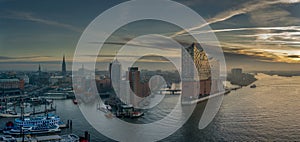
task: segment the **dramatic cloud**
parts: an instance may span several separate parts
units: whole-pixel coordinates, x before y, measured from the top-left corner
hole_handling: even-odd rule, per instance
[[[25,20],[39,23],[48,25],[53,26],[64,28],[73,31],[78,32],[82,32],[82,30],[74,26],[68,24],[62,23],[59,22],[46,19],[40,18],[36,16],[32,13],[26,12],[8,11],[2,11],[0,15],[1,18],[5,18],[21,20]]]
[[[297,17],[292,17],[290,12],[281,8],[280,8],[270,7],[272,8],[268,8],[254,11],[250,13],[251,21],[252,22],[256,25],[259,26],[276,26],[280,25],[285,26],[289,26],[297,24],[299,24],[300,20],[300,19],[296,18]]]
[[[269,62],[294,63],[299,63],[300,59],[296,57],[300,56],[300,50],[285,46],[286,47],[283,47],[279,45],[265,45],[253,43],[253,44],[234,43],[230,43],[222,42],[221,44],[225,52],[231,53],[240,54],[246,55],[259,58],[264,58],[263,60],[259,60],[265,62]],[[257,48],[253,48],[253,46],[258,46]]]
[[[208,19],[206,24],[199,25],[191,28],[190,29],[186,29],[178,32],[171,36],[174,37],[178,35],[183,34],[187,32],[195,30],[200,29],[205,26],[215,23],[219,22],[224,21],[233,17],[241,14],[245,14],[253,11],[262,9],[268,7],[272,5],[279,4],[286,4],[299,3],[300,1],[300,0],[267,0],[263,1],[259,0],[260,1],[256,1],[248,2],[239,6],[240,7],[232,8],[232,9],[221,13],[216,15],[215,17]]]
[[[0,57],[0,62],[8,62],[17,61],[21,61],[21,62],[25,60],[30,61],[40,61],[47,60],[53,57],[51,56],[29,56],[17,57],[1,56]]]

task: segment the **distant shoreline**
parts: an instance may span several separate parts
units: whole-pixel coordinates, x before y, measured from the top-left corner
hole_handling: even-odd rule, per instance
[[[251,73],[253,73],[258,74],[256,73],[261,73],[266,74],[272,76],[276,75],[284,77],[287,77],[300,76],[300,71],[255,71]]]

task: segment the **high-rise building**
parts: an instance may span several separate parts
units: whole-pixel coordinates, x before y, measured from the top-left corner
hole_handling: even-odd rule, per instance
[[[111,63],[110,63],[109,67],[109,71],[110,75],[111,85],[113,88],[116,94],[119,95],[120,93],[120,89],[121,73],[121,64],[117,61],[119,60],[115,60]]]
[[[194,66],[193,61],[194,53],[193,44],[191,47],[183,48],[182,51],[182,80],[189,81],[195,80],[194,79]]]
[[[197,77],[196,78],[197,73],[198,73],[198,78],[200,80],[205,80],[211,77],[211,70],[210,68],[209,61],[204,51],[200,45],[201,44],[193,43],[192,45],[184,49],[182,49],[186,51],[182,51],[182,72],[184,77],[189,80],[195,80]],[[195,68],[193,67],[196,67],[197,72],[194,72]]]
[[[138,71],[138,67],[129,67],[128,70],[128,78],[131,90],[136,94],[139,94],[140,77],[140,71]]]
[[[234,84],[238,82],[241,82],[243,78],[243,76],[242,69],[240,68],[235,68],[231,69],[231,80]]]
[[[201,46],[197,43],[193,43],[191,46],[182,49],[182,94],[186,97],[192,98],[194,97],[198,97],[198,95],[206,95],[211,93],[211,69],[209,60]]]
[[[62,68],[62,75],[65,76],[66,76],[66,66],[65,59],[65,55],[63,55]]]
[[[132,104],[137,105],[137,104],[140,100],[142,98],[149,96],[151,92],[149,87],[148,82],[143,82],[141,81],[140,72],[138,69],[138,67],[129,67],[128,70],[127,75],[127,79],[129,82],[129,88],[133,91],[129,93],[130,94],[126,94],[129,95],[129,104]],[[128,92],[125,88],[124,90],[124,86],[122,86],[120,87],[122,91]],[[128,102],[128,96],[126,98],[126,102]],[[138,97],[133,97],[136,96]],[[125,98],[124,96],[123,98]]]

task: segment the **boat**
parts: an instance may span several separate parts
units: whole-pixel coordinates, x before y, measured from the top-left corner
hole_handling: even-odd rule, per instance
[[[50,142],[79,142],[80,138],[80,137],[74,134],[69,134],[65,135],[61,135],[63,136],[58,135],[54,135],[38,136],[31,137],[31,136],[18,137],[14,137],[10,135],[0,135],[0,141],[3,142],[22,142],[20,141],[29,142],[42,142],[40,141],[47,142],[45,141]]]
[[[46,101],[45,99],[46,103],[50,104],[54,102],[53,101],[52,99],[46,99]]]
[[[132,111],[131,118],[137,118],[143,116],[144,114],[145,113],[141,112],[134,111],[133,113]]]
[[[0,141],[3,142],[17,142],[17,140],[13,137],[10,135],[0,135]]]
[[[97,109],[106,113],[112,110],[112,109],[110,105],[101,104],[103,105],[98,104]]]
[[[28,107],[31,106],[31,103],[23,103],[24,107]]]
[[[13,102],[9,102],[8,101],[7,106],[11,106],[15,104]]]
[[[16,113],[16,112],[9,109],[5,110],[4,111],[0,113],[0,117],[13,118],[17,118],[22,116],[21,113]],[[27,117],[31,115],[31,113],[24,113],[23,116]]]
[[[34,98],[30,98],[30,103],[35,104],[39,104],[41,101],[41,99],[37,97],[32,97]]]
[[[144,115],[144,113],[143,112],[135,111],[133,106],[131,105],[121,105],[119,111],[116,112],[116,117],[123,118],[123,117],[126,118],[138,118]]]
[[[256,88],[256,85],[254,84],[249,87],[251,88]]]
[[[78,103],[77,99],[73,99],[73,103],[75,104],[79,104]]]
[[[59,141],[64,142],[79,142],[79,138],[80,140],[79,136],[78,136],[74,134],[70,134],[66,135],[62,135],[61,137],[61,140]]]
[[[59,117],[53,114],[48,114],[45,116],[30,117],[20,118],[16,118],[13,125],[14,126],[6,127],[3,131],[4,134],[15,135],[19,135],[22,129],[24,135],[25,134],[39,134],[50,133],[59,132],[61,131],[59,127],[61,121]]]
[[[39,127],[35,126],[23,126],[22,129],[23,132],[22,133],[27,135],[28,134],[42,134],[49,133],[60,132],[61,130],[59,129],[59,125],[55,124],[57,125],[53,125],[37,126]],[[20,135],[20,133],[21,129],[19,128],[15,128],[17,129],[12,129],[8,131],[3,131],[4,134],[15,135]]]

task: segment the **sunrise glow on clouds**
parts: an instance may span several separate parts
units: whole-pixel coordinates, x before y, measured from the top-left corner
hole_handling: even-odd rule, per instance
[[[243,0],[240,2],[214,1],[210,2],[204,1],[180,1],[179,2],[192,8],[205,18],[208,24],[200,25],[196,25],[184,31],[178,30],[171,30],[167,33],[160,33],[166,36],[173,37],[181,43],[185,43],[186,46],[194,41],[186,40],[187,35],[186,31],[195,34],[204,34],[210,32],[215,33],[220,42],[220,44],[226,55],[242,55],[249,56],[250,59],[263,63],[282,63],[291,64],[291,68],[296,66],[292,65],[300,62],[300,18],[299,11],[300,0]],[[93,18],[111,6],[119,3],[117,2],[105,5],[101,5],[103,10],[97,11],[98,8],[95,3],[90,9],[91,13],[83,13],[88,11],[84,9],[76,9],[78,13],[74,14],[65,9],[57,7],[57,12],[52,10],[54,14],[49,13],[49,9],[45,8],[39,9],[29,5],[25,8],[11,7],[5,7],[3,4],[14,2],[3,1],[0,17],[1,22],[0,29],[4,31],[0,38],[1,42],[0,47],[1,52],[0,57],[0,62],[5,63],[22,61],[35,63],[42,62],[60,62],[63,54],[67,54],[67,61],[71,62],[75,47],[81,33]],[[106,42],[108,49],[102,54],[107,56],[99,58],[98,61],[108,62],[112,59],[120,45],[124,44],[133,38],[127,32],[134,30],[138,32],[148,30],[137,27],[125,27],[122,32],[125,33],[117,36],[115,40]],[[167,44],[161,43],[158,40],[153,44],[145,42],[130,43],[142,48],[151,47],[167,46]],[[178,52],[166,47],[170,52],[169,57],[176,57]],[[211,26],[212,31],[206,31],[202,29],[206,26]],[[208,41],[203,41],[207,44],[215,44]],[[156,59],[152,59],[143,61],[148,62]],[[81,17],[74,17],[74,15],[81,15]],[[62,5],[68,5],[68,3],[62,3]],[[68,10],[73,12],[75,8]],[[90,41],[96,44],[98,41]],[[91,16],[87,18],[83,15]],[[228,59],[233,57],[227,56]]]

